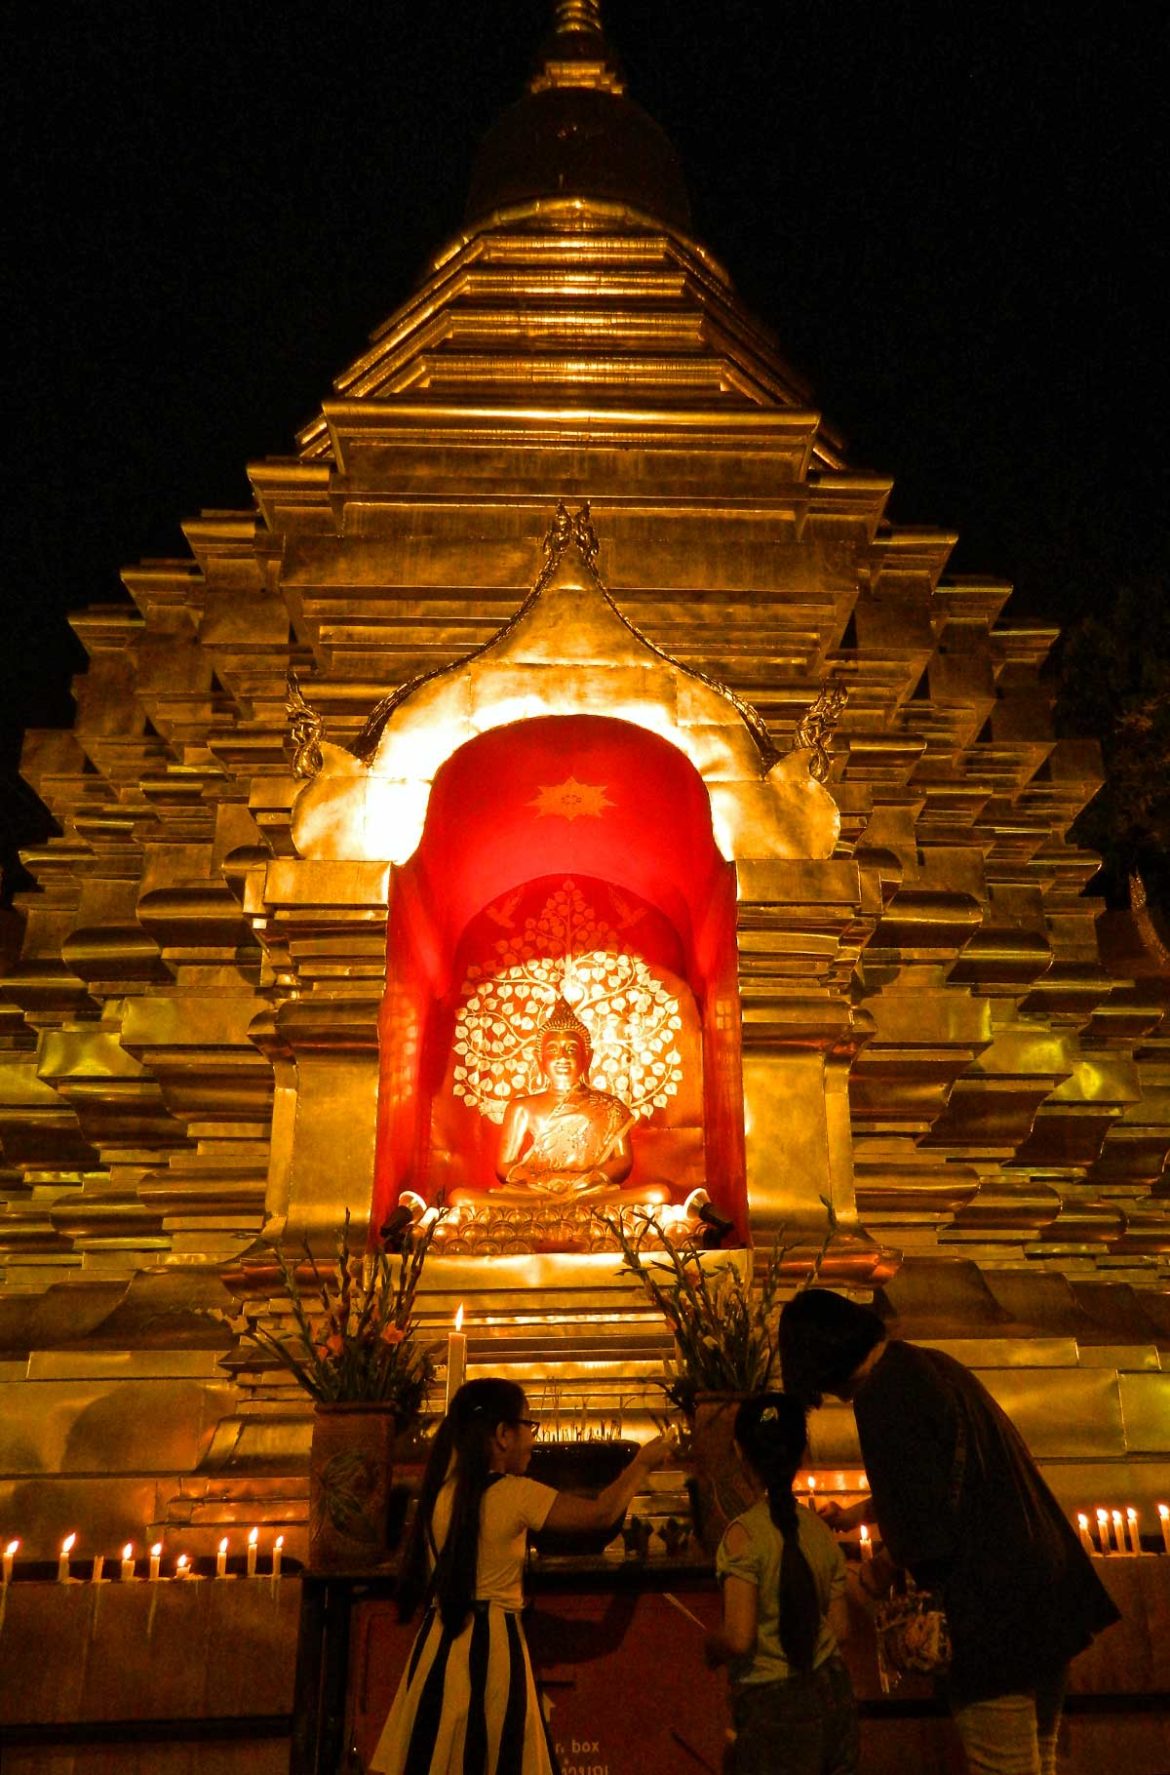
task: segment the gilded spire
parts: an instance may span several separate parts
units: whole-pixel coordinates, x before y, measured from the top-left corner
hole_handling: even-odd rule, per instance
[[[537,71],[530,82],[530,92],[541,92],[552,88],[577,87],[622,94],[626,88],[618,63],[604,36],[599,0],[555,0],[552,35],[546,41]]]
[[[554,30],[558,35],[570,31],[590,31],[602,36],[603,32],[599,0],[557,0],[554,16]]]

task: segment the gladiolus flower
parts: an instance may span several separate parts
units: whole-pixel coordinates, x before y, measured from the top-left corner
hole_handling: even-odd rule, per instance
[[[394,1346],[403,1342],[404,1332],[396,1323],[390,1322],[384,1328],[382,1334],[382,1341],[389,1345]]]

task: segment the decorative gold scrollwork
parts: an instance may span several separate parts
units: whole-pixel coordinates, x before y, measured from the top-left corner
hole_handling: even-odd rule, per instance
[[[846,687],[837,681],[823,686],[819,694],[797,723],[794,736],[794,750],[808,749],[812,754],[808,767],[810,776],[819,783],[825,783],[831,771],[830,751],[832,734],[844,709],[848,693]]]
[[[289,720],[288,733],[293,752],[292,768],[294,776],[300,779],[313,779],[322,771],[324,761],[319,742],[324,726],[322,716],[311,707],[303,695],[295,671],[289,668],[286,682],[286,709]]]

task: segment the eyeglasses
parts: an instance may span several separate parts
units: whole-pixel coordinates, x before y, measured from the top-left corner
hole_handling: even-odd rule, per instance
[[[524,1427],[529,1429],[534,1436],[539,1435],[540,1425],[538,1421],[527,1418],[519,1418],[511,1421],[515,1427]]]

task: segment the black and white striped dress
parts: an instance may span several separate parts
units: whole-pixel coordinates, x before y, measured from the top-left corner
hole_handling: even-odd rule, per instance
[[[528,1530],[542,1527],[557,1494],[550,1488],[520,1476],[502,1475],[491,1484],[483,1497],[475,1605],[470,1620],[457,1636],[447,1632],[435,1607],[424,1616],[369,1769],[385,1775],[555,1775],[520,1619],[522,1574]],[[454,1483],[448,1480],[436,1501],[432,1530],[438,1547],[445,1541]]]

